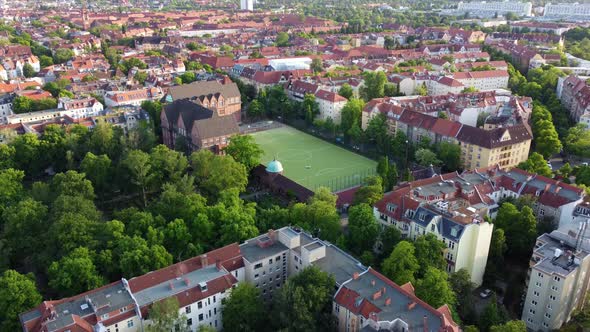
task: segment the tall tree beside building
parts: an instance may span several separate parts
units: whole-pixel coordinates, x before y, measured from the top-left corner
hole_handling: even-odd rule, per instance
[[[364,107],[364,102],[360,99],[352,98],[346,103],[341,112],[341,128],[342,132],[346,133],[355,125],[360,127],[361,121],[362,111]]]
[[[187,326],[187,320],[185,315],[180,313],[179,303],[176,297],[171,297],[155,302],[151,307],[148,316],[153,323],[145,327],[148,332],[172,331],[185,332],[191,331],[190,327]]]
[[[533,152],[526,161],[520,163],[517,167],[527,172],[536,174],[548,177],[552,177],[552,171],[549,167],[546,160],[544,159],[542,155],[536,152]]]
[[[416,260],[417,259],[420,266],[418,276],[423,276],[426,274],[428,267],[433,267],[442,270],[446,268],[447,263],[443,256],[443,250],[447,248],[444,243],[436,238],[436,236],[432,234],[427,234],[416,239],[414,243]]]
[[[384,72],[378,71],[380,72],[366,72],[363,74],[364,82],[364,87],[362,87],[360,93],[363,99],[367,102],[375,98],[380,98],[384,97],[385,93],[385,85],[387,82],[387,77]]]
[[[237,135],[232,137],[231,137],[229,145],[225,148],[225,152],[234,158],[234,160],[240,163],[245,166],[248,171],[252,170],[256,166],[260,164],[263,151],[251,135]]]
[[[260,297],[261,295],[259,289],[248,283],[240,283],[237,287],[232,290],[230,297],[226,299],[223,305],[223,325],[224,331],[233,332],[257,332],[265,329],[267,322],[266,311]]]
[[[331,330],[335,328],[332,313],[332,297],[335,285],[335,281],[332,276],[316,267],[312,266],[304,269],[298,274],[290,278],[281,288],[278,293],[273,299],[273,321],[275,330],[298,331],[320,331]]]
[[[415,284],[415,275],[418,271],[420,267],[415,255],[415,248],[413,244],[407,241],[400,241],[395,247],[388,258],[384,260],[382,267],[383,273],[390,279],[399,285],[402,285],[408,282]]]
[[[53,262],[49,267],[48,271],[49,281],[49,286],[62,297],[72,296],[78,294],[97,288],[105,284],[105,280],[98,272],[91,256],[92,254],[87,247],[79,247],[66,256],[63,257],[58,261]]]
[[[443,305],[447,304],[452,310],[456,302],[456,297],[448,281],[448,276],[446,272],[433,267],[428,267],[423,277],[418,280],[416,288],[416,296],[435,308],[438,308]]]
[[[353,90],[351,86],[347,83],[344,83],[341,87],[338,92],[338,94],[345,98],[349,99],[352,98],[353,94]]]
[[[379,227],[373,215],[373,208],[369,205],[365,203],[353,206],[349,210],[349,226],[348,247],[355,253],[359,255],[365,251],[372,251],[375,240],[379,233]]]

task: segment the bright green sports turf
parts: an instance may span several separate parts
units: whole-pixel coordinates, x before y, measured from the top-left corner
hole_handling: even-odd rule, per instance
[[[284,170],[284,175],[313,191],[320,186],[326,186],[336,191],[358,185],[367,176],[375,174],[376,162],[335,145],[290,127],[283,126],[279,128],[263,131],[251,134],[264,151],[262,163],[266,165],[275,158],[282,163]]]

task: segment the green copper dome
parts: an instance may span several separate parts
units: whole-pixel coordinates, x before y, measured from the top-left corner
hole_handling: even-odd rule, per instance
[[[269,162],[266,168],[266,171],[270,173],[279,173],[283,172],[283,168],[282,163],[275,159],[273,161]]]

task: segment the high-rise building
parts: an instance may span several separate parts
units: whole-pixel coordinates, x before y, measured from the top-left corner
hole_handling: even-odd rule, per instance
[[[241,10],[253,11],[254,9],[254,0],[241,0]]]
[[[567,231],[557,230],[550,233],[541,235],[536,242],[530,262],[530,267],[527,278],[527,291],[522,315],[522,319],[526,324],[529,331],[546,331],[557,330],[565,323],[569,321],[574,311],[581,309],[584,305],[590,282],[590,242],[583,237],[585,226],[579,229]]]

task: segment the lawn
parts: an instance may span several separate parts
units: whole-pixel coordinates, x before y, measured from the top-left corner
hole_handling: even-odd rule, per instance
[[[321,186],[330,187],[334,192],[360,184],[365,177],[375,174],[376,162],[335,145],[290,127],[283,127],[272,129],[251,134],[264,151],[262,161],[265,165],[275,158],[282,163],[284,170],[284,175],[309,189],[314,190]]]

